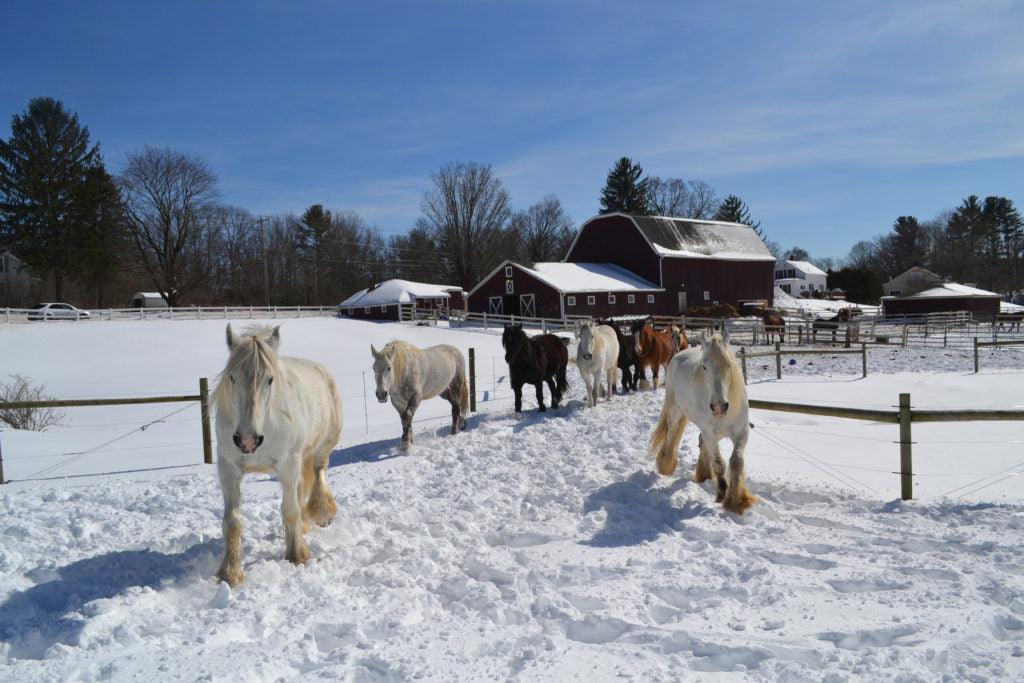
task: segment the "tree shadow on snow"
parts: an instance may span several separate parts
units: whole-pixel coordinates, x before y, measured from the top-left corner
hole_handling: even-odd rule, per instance
[[[607,485],[589,494],[584,502],[584,512],[588,513],[604,509],[607,515],[604,527],[583,544],[598,547],[618,547],[631,546],[654,540],[664,534],[673,533],[679,522],[714,512],[707,504],[697,501],[688,501],[680,507],[673,505],[671,498],[676,493],[691,484],[697,485],[685,477],[676,478],[669,486],[655,486],[661,477],[652,471],[638,471],[626,480]]]
[[[195,574],[212,574],[213,569],[205,564],[216,565],[216,554],[222,550],[222,541],[218,538],[193,545],[179,553],[167,554],[146,549],[113,552],[86,558],[52,570],[38,569],[28,573],[29,578],[36,578],[42,582],[23,591],[11,593],[0,606],[0,640],[10,643],[10,657],[22,659],[41,659],[52,645],[59,643],[75,646],[87,621],[79,612],[83,605],[95,600],[113,598],[134,587],[157,588]]]

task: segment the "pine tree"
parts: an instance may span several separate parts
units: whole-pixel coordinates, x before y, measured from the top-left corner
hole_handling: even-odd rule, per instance
[[[46,272],[53,276],[56,300],[63,301],[66,280],[78,271],[82,261],[78,252],[82,219],[94,212],[80,204],[94,196],[82,190],[91,172],[102,164],[97,145],[91,145],[88,129],[80,125],[77,115],[67,110],[61,102],[51,98],[36,98],[31,100],[25,112],[12,118],[10,140],[0,140],[0,235],[26,264],[37,272]]]
[[[1004,197],[990,196],[985,199],[982,210],[988,253],[993,267],[1001,276],[1000,286],[1007,292],[1015,291],[1021,288],[1019,259],[1024,248],[1024,221],[1011,200]]]
[[[324,303],[320,297],[320,282],[324,260],[328,252],[330,246],[332,227],[332,213],[319,204],[309,206],[301,217],[300,222],[297,226],[298,249],[306,258],[312,281],[312,304],[317,305]]]
[[[766,234],[760,229],[760,223],[753,220],[750,215],[749,209],[742,199],[735,195],[729,195],[723,200],[713,218],[713,220],[737,223],[752,227],[762,240],[766,239]]]
[[[980,241],[984,233],[984,220],[981,206],[976,195],[971,195],[954,211],[949,220],[947,228],[947,236],[953,251],[951,262],[954,266],[953,276],[957,279],[969,279],[976,280]]]
[[[642,178],[643,172],[641,166],[627,157],[621,157],[608,175],[605,187],[602,191],[601,202],[601,213],[622,212],[635,215],[647,215],[651,214],[648,193],[647,180]]]
[[[901,216],[894,222],[891,238],[892,259],[895,273],[901,273],[914,266],[923,265],[926,250],[924,230],[915,216]]]

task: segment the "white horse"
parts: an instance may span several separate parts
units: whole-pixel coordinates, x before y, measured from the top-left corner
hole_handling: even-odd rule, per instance
[[[334,379],[325,367],[309,360],[277,356],[281,328],[253,327],[238,337],[228,324],[226,332],[230,358],[214,392],[219,477],[224,500],[223,530],[225,542],[225,555],[216,577],[234,587],[245,579],[241,566],[242,517],[239,509],[241,480],[246,472],[275,473],[283,489],[281,509],[285,533],[285,558],[296,564],[305,563],[311,555],[302,534],[309,529],[309,520],[326,527],[333,519],[338,508],[327,484],[325,472],[333,448],[338,443],[343,421],[341,404]]]
[[[421,350],[409,343],[401,341],[391,341],[380,352],[371,344],[376,385],[376,395],[380,403],[386,402],[390,394],[392,404],[399,413],[403,427],[402,448],[408,448],[413,442],[412,422],[415,413],[422,400],[439,396],[451,403],[452,417],[452,435],[465,428],[469,399],[469,394],[465,360],[461,351],[454,346],[440,345]]]
[[[743,453],[749,436],[748,401],[741,371],[729,346],[728,332],[710,334],[705,330],[700,347],[692,347],[675,355],[669,363],[665,381],[666,393],[658,425],[651,437],[650,452],[657,457],[657,470],[664,475],[673,475],[677,465],[677,449],[688,420],[692,420],[700,429],[699,442],[700,451],[695,476],[697,482],[717,477],[717,500],[729,511],[740,514],[757,502],[757,498],[746,488]],[[719,447],[719,440],[729,438],[733,444],[727,479]]]
[[[602,374],[607,381],[607,400],[611,400],[616,381],[619,346],[618,338],[613,328],[607,325],[597,325],[589,320],[580,323],[575,330],[578,342],[576,364],[586,386],[588,407],[596,406],[602,389]]]

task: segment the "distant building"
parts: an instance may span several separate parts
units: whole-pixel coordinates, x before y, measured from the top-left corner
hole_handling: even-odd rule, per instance
[[[919,266],[915,266],[889,280],[882,285],[884,296],[909,296],[941,284],[945,281],[945,278]]]
[[[138,292],[132,296],[130,308],[167,308],[168,306],[164,296],[159,292]]]
[[[377,320],[398,320],[411,317],[415,311],[434,311],[445,314],[452,310],[464,309],[465,296],[462,287],[414,282],[396,279],[391,279],[359,291],[349,297],[338,306],[339,312],[350,317]]]
[[[964,311],[969,312],[975,318],[990,319],[1000,312],[1001,296],[996,293],[957,283],[946,282],[909,296],[883,296],[881,300],[883,316],[911,316],[938,313]]]
[[[775,285],[791,296],[809,296],[817,292],[825,292],[827,285],[827,274],[817,267],[807,261],[785,260],[779,260],[775,267]]]
[[[605,317],[615,315],[648,313],[665,294],[664,289],[617,265],[606,263],[539,262],[529,267],[507,260],[498,266],[467,294],[469,311],[479,313],[560,319],[567,316]]]

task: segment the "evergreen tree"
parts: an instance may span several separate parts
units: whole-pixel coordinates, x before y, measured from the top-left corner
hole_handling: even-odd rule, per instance
[[[749,209],[742,199],[735,195],[729,195],[723,200],[713,218],[713,220],[737,223],[752,227],[762,240],[766,239],[766,234],[760,229],[760,222],[754,221],[750,215]]]
[[[80,275],[85,284],[92,288],[94,296],[94,306],[103,309],[106,305],[105,295],[107,287],[118,277],[124,256],[130,247],[123,217],[123,209],[120,193],[114,180],[102,166],[95,166],[87,171],[85,182],[80,185],[77,204],[81,212],[79,216],[79,243],[82,248],[78,254]]]
[[[1011,200],[1004,197],[990,196],[985,199],[982,212],[985,229],[988,255],[992,262],[993,268],[1000,273],[1000,285],[1004,292],[1012,292],[1021,289],[1020,257],[1024,248],[1024,222]]]
[[[926,236],[922,227],[917,219],[913,216],[901,216],[894,222],[890,244],[891,256],[894,274],[899,274],[916,265],[923,266],[926,253]]]
[[[330,247],[332,227],[332,219],[331,212],[318,203],[307,208],[296,227],[297,246],[300,253],[305,257],[312,296],[306,300],[316,305],[324,304],[320,296],[320,283],[323,272],[323,264]]]
[[[951,261],[954,270],[953,275],[955,279],[975,279],[979,257],[979,245],[985,231],[981,205],[976,195],[971,195],[956,209],[950,217],[947,227],[948,240],[953,252]]]
[[[608,175],[605,187],[602,191],[601,202],[601,213],[622,212],[635,215],[647,215],[651,214],[648,193],[647,179],[642,178],[643,172],[641,166],[627,157],[621,157]]]
[[[868,268],[860,267],[846,267],[836,271],[827,271],[827,289],[839,288],[846,292],[847,301],[854,303],[877,304],[883,293],[882,283],[877,273]]]
[[[57,301],[64,300],[66,280],[79,270],[82,260],[80,251],[82,223],[95,216],[95,208],[82,204],[94,200],[95,193],[82,190],[94,169],[103,168],[97,145],[91,145],[88,129],[79,123],[77,115],[67,110],[61,102],[51,98],[36,98],[31,100],[25,112],[12,118],[10,140],[0,140],[0,237],[9,243],[10,248],[34,271],[52,274]]]

